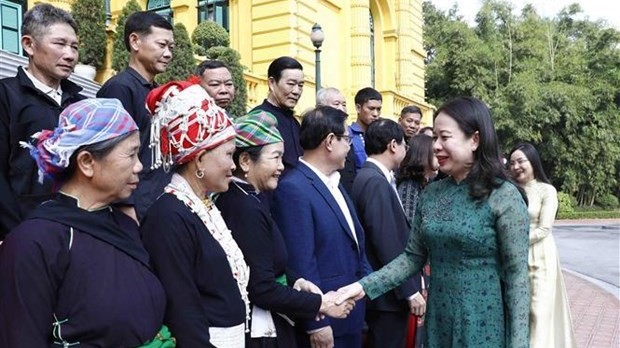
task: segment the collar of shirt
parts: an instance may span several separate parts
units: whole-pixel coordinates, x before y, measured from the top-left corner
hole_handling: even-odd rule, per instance
[[[266,111],[270,112],[276,116],[276,118],[278,114],[281,114],[290,117],[294,117],[294,110],[289,108],[283,108],[272,104],[268,99],[264,99],[262,106],[262,108]]]
[[[350,130],[354,133],[357,133],[363,135],[364,133],[364,132],[361,127],[356,121],[349,126]]]
[[[375,159],[369,157],[368,159],[367,157],[367,161],[372,163],[378,167],[386,178],[390,184],[395,179],[393,171],[391,171],[381,163]]]
[[[126,69],[129,74],[130,74],[139,81],[143,85],[151,89],[158,87],[158,85],[155,81],[151,82],[147,81],[139,72],[131,67],[128,66]]]
[[[330,190],[336,189],[337,190],[340,183],[340,173],[337,171],[328,176],[327,176],[315,167],[300,157],[299,161],[309,167],[321,180]]]
[[[24,71],[27,77],[31,80],[36,89],[40,90],[40,91],[49,96],[60,104],[62,97],[62,89],[59,84],[58,89],[53,88],[45,84],[33,75],[24,67]]]

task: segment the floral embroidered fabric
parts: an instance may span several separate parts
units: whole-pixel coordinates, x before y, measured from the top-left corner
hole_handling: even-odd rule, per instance
[[[405,252],[383,268],[359,281],[371,300],[391,289],[415,272],[419,272],[429,258],[432,269],[426,319],[428,347],[444,348],[481,347],[507,348],[528,347],[529,323],[529,298],[527,264],[529,219],[524,201],[515,186],[507,182],[493,191],[488,199],[482,202],[475,201],[470,197],[468,183],[457,183],[450,177],[427,186],[421,194],[412,226],[412,232]]]

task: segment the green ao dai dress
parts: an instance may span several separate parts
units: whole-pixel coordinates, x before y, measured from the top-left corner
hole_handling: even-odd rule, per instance
[[[513,348],[528,347],[529,324],[528,257],[528,240],[529,220],[526,205],[517,188],[509,182],[504,182],[484,201],[474,201],[469,194],[469,185],[464,181],[459,183],[450,177],[428,186],[421,195],[412,226],[412,232],[405,251],[382,269],[364,278],[360,281],[368,297],[373,299],[395,287],[413,274],[421,270],[428,258],[432,268],[427,309],[428,348],[462,348],[466,347]]]

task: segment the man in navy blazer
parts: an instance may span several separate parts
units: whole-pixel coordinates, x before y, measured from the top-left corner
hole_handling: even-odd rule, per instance
[[[343,169],[345,158],[350,148],[350,140],[345,125],[346,113],[330,107],[320,106],[307,113],[301,125],[300,140],[304,153],[299,162],[279,183],[271,206],[273,216],[283,235],[289,253],[288,266],[291,273],[313,282],[325,293],[356,281],[370,272],[364,249],[364,234],[353,205],[340,183],[339,169]],[[361,337],[365,308],[361,300],[346,319],[324,319],[317,321],[298,321],[296,325],[300,347],[323,346],[341,348],[361,347]]]
[[[365,244],[369,262],[374,270],[378,270],[403,252],[410,233],[410,228],[397,193],[394,175],[394,170],[398,169],[408,150],[404,132],[401,126],[393,120],[380,119],[369,125],[364,135],[365,151],[369,156],[353,182],[351,196],[365,232]],[[406,343],[407,326],[410,312],[417,315],[424,315],[425,301],[421,293],[421,276],[417,275],[403,282],[400,286],[367,304],[366,319],[368,326],[368,342],[370,347],[404,347]]]

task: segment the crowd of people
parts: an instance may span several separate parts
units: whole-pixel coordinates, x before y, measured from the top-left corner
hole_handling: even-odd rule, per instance
[[[431,126],[422,127],[422,112],[417,106],[405,106],[397,122],[381,116],[382,95],[370,86],[357,91],[354,98],[356,121],[347,126],[346,97],[335,87],[318,90],[315,107],[304,112],[299,123],[294,111],[305,87],[303,67],[294,57],[278,57],[268,66],[268,97],[246,115],[229,115],[226,109],[236,95],[230,69],[218,60],[207,60],[196,66],[195,77],[158,86],[154,81],[173,59],[174,39],[170,22],[154,12],[135,12],[125,22],[124,42],[130,56],[127,68],[108,80],[91,100],[80,94],[81,88],[68,80],[78,59],[78,27],[68,12],[47,4],[38,4],[24,14],[22,45],[30,60],[15,75],[0,82],[0,347],[283,347],[344,348],[367,347],[575,347],[568,303],[551,230],[558,205],[556,191],[545,175],[537,150],[527,141],[516,145],[510,152],[505,166],[490,111],[482,100],[463,96],[438,107]]]

